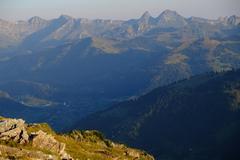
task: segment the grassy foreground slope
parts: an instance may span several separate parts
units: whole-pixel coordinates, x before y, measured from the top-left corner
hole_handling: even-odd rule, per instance
[[[74,159],[85,160],[131,160],[135,159],[140,160],[153,160],[154,158],[146,153],[146,152],[135,149],[129,148],[122,144],[118,144],[104,138],[104,137],[100,132],[96,131],[73,131],[67,134],[58,134],[51,129],[48,124],[25,124],[23,120],[11,119],[4,118],[0,117],[0,157],[8,159],[21,159],[25,160],[36,159],[42,159],[51,160],[59,159],[70,160]],[[10,129],[5,129],[10,125],[11,125]]]

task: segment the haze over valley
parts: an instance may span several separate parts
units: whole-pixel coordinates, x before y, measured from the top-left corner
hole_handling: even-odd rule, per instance
[[[22,118],[28,123],[49,123],[57,132],[64,133],[77,129],[99,130],[108,138],[135,148],[147,151],[149,155],[141,151],[133,152],[146,159],[152,159],[151,154],[157,159],[171,159],[204,160],[211,159],[226,160],[237,160],[240,156],[236,149],[239,141],[237,136],[240,132],[239,114],[240,102],[240,79],[239,75],[240,63],[240,16],[234,15],[210,19],[192,16],[186,17],[173,10],[167,9],[154,17],[147,11],[135,19],[123,20],[75,18],[69,15],[64,15],[51,19],[46,19],[36,16],[31,17],[26,21],[11,21],[0,19],[0,116],[11,118]],[[54,135],[59,142],[66,143],[68,153],[77,154],[81,153],[70,149],[68,145],[76,145],[82,141],[89,143],[95,141],[101,143],[100,148],[96,153],[109,157],[120,156],[114,152],[119,149],[119,153],[131,156],[128,149],[117,145],[111,149],[111,154],[101,148],[111,142],[100,136],[98,132],[80,132],[76,131],[67,135],[65,140],[54,132],[45,132]],[[1,141],[1,121],[0,123],[0,143]],[[91,154],[84,153],[85,158]],[[83,136],[83,140],[78,139]]]

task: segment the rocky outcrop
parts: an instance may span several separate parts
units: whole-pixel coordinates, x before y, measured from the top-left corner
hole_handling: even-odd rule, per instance
[[[36,147],[42,149],[48,150],[54,153],[58,153],[60,155],[61,159],[68,160],[72,159],[70,155],[68,155],[65,151],[65,144],[57,141],[53,136],[44,132],[40,130],[40,131],[31,134],[32,139],[32,143],[33,147]]]
[[[38,159],[45,159],[50,160],[59,159],[55,157],[57,156],[46,155],[44,153],[43,155],[41,151],[37,152],[40,148],[40,150],[45,150],[49,152],[57,155],[63,160],[72,160],[71,156],[65,152],[65,144],[57,141],[52,135],[46,133],[41,130],[34,132],[28,134],[27,130],[26,129],[27,125],[26,125],[24,120],[20,119],[3,119],[1,120],[0,121],[0,141],[10,142],[11,141],[16,142],[16,144],[29,145],[31,145],[36,151],[25,150],[13,147],[9,147],[5,146],[4,145],[0,146],[0,156],[1,158],[1,154],[10,155],[15,157],[15,158],[19,157],[24,156],[32,158],[36,157]]]
[[[24,120],[20,119],[19,120],[15,119],[5,119],[0,121],[0,140],[4,140],[6,141],[13,140],[15,142],[22,144],[28,143],[29,141],[29,137],[25,128]]]
[[[136,158],[134,159],[139,159],[140,157],[140,153],[134,150],[130,149],[129,148],[126,152],[125,150],[125,154],[128,156]]]
[[[20,159],[35,160],[74,160],[72,159],[81,160],[86,159],[91,160],[95,159],[118,160],[154,160],[154,158],[143,151],[138,150],[127,147],[125,145],[116,143],[104,138],[104,135],[97,131],[89,131],[91,130],[83,131],[74,131],[70,133],[60,135],[54,132],[51,127],[46,124],[27,124],[21,119],[9,119],[0,117],[0,160]]]

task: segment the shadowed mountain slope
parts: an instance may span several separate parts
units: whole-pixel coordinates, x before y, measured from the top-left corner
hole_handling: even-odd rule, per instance
[[[240,157],[238,150],[240,140],[238,136],[240,132],[240,70],[216,74],[212,73],[196,76],[187,80],[183,80],[173,84],[155,89],[149,93],[136,99],[122,102],[113,106],[109,109],[92,115],[76,124],[73,128],[79,128],[84,129],[91,128],[100,130],[108,136],[116,140],[142,148],[148,151],[157,157],[157,159],[192,159],[199,160],[216,159],[223,160],[227,159],[236,160]]]

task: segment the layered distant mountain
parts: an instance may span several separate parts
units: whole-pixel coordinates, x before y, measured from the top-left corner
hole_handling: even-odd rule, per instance
[[[185,35],[185,38],[190,38],[191,36],[195,36],[195,38],[203,37],[215,34],[224,29],[232,28],[235,26],[239,26],[240,18],[234,15],[229,17],[221,17],[216,20],[211,20],[195,17],[186,18],[171,10],[166,10],[157,17],[152,17],[149,12],[145,12],[139,19],[132,19],[127,21],[109,20],[105,20],[99,19],[93,20],[81,18],[77,19],[66,15],[62,15],[58,18],[50,20],[46,20],[36,16],[31,18],[27,21],[8,22],[4,20],[0,20],[0,40],[1,48],[19,45],[23,45],[27,48],[31,48],[34,46],[28,46],[31,44],[38,47],[44,44],[48,46],[57,43],[81,39],[88,37],[97,37],[115,39],[120,40],[129,39],[144,35],[151,30],[159,28],[173,28],[177,29],[184,28],[191,32]]]
[[[136,147],[137,146],[151,152],[158,159],[167,159],[204,160],[213,159],[224,160],[228,159],[235,160],[240,159],[240,155],[238,150],[240,142],[239,136],[240,132],[240,70],[223,73],[216,74],[212,73],[196,76],[187,80],[183,80],[173,84],[164,87],[160,87],[141,97],[119,103],[104,111],[92,115],[76,124],[73,128],[90,129],[97,129],[103,132],[109,137]]]
[[[40,109],[39,114],[33,121],[40,121],[44,120],[50,123],[54,128],[59,129],[58,123],[61,122],[61,129],[77,121],[84,116],[105,108],[117,101],[144,94],[156,87],[164,85],[199,74],[212,71],[219,72],[234,69],[240,67],[240,18],[236,16],[221,18],[214,20],[210,20],[196,17],[186,18],[174,11],[166,10],[157,17],[153,17],[146,11],[140,18],[126,21],[102,20],[77,19],[64,15],[52,20],[47,20],[37,17],[33,17],[27,21],[9,22],[0,19],[0,91],[8,96],[7,101],[21,106],[28,114],[17,115],[20,111],[11,116],[12,112],[4,111],[7,117],[21,117],[27,120],[32,119],[30,115],[36,114],[35,108]],[[47,119],[43,116],[47,111],[52,118]],[[67,121],[64,121],[64,117],[73,117]],[[5,101],[0,106],[6,105]]]

